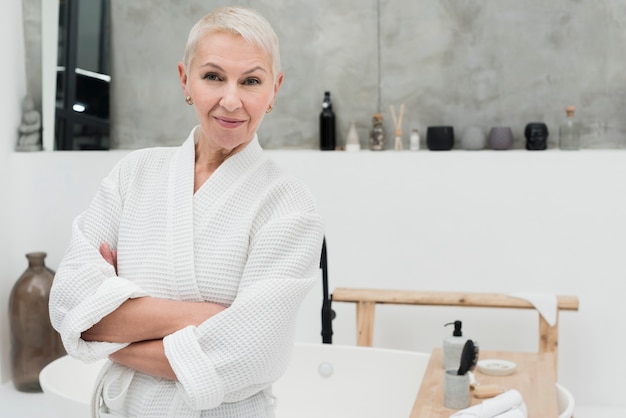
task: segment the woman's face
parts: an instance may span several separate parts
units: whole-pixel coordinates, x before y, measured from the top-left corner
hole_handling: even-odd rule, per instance
[[[269,106],[273,104],[283,78],[283,73],[279,74],[275,82],[272,72],[272,65],[269,55],[254,45],[249,43],[240,36],[228,33],[217,32],[207,34],[198,42],[195,54],[190,62],[190,67],[186,73],[183,62],[178,65],[179,74],[185,95],[192,98],[202,131],[200,141],[207,141],[212,148],[229,151],[251,141]]]

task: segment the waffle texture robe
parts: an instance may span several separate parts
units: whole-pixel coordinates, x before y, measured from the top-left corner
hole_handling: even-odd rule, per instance
[[[124,157],[103,181],[88,209],[73,221],[70,245],[57,270],[50,298],[51,323],[59,333],[69,354],[86,362],[104,358],[127,344],[83,341],[80,335],[128,299],[147,295],[165,299],[215,302],[229,307],[196,327],[190,326],[164,337],[165,353],[177,377],[175,382],[146,375],[117,364],[109,364],[101,379],[105,404],[114,416],[141,417],[258,417],[273,416],[271,385],[286,369],[292,349],[296,316],[303,299],[316,280],[320,280],[319,267],[323,227],[312,196],[301,182],[284,174],[263,152],[256,137],[242,150],[226,160],[194,194],[194,138],[193,131],[182,146],[137,150]],[[107,242],[118,251],[118,273],[98,254],[101,242]]]

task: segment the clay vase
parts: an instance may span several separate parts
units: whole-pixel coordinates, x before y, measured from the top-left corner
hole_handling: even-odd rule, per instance
[[[496,150],[507,150],[511,148],[513,144],[514,140],[513,134],[511,128],[507,126],[495,126],[491,128],[488,137],[488,142],[491,149]]]
[[[28,267],[16,282],[10,295],[9,303],[12,379],[16,390],[24,392],[42,392],[39,380],[39,372],[50,362],[66,354],[59,335],[52,327],[49,317],[48,305],[50,292],[55,272],[46,267],[44,260],[47,254],[43,252],[27,253]]]

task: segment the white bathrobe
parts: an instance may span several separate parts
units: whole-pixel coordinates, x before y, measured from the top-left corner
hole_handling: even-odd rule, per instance
[[[113,364],[103,376],[103,399],[114,415],[156,417],[261,417],[273,415],[271,385],[286,369],[291,351],[297,312],[305,295],[320,276],[319,267],[323,227],[312,196],[300,181],[286,175],[264,155],[256,137],[242,150],[225,161],[194,195],[194,141],[192,132],[181,147],[153,148],[133,152],[123,159],[102,182],[92,204],[73,222],[71,243],[57,271],[50,297],[50,313],[52,324],[60,333],[68,353],[87,362],[103,358],[122,348],[125,344],[83,341],[80,335],[128,299],[147,295],[166,299],[216,302],[229,307],[197,327],[189,326],[164,338],[165,353],[177,377],[177,382],[156,378]],[[99,253],[99,245],[105,241],[118,250],[118,275]]]

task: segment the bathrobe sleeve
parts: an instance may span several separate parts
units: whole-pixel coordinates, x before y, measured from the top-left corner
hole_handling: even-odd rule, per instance
[[[116,248],[119,224],[123,206],[120,189],[120,163],[101,183],[99,189],[87,210],[78,216],[73,222],[70,245],[57,270],[50,295],[49,307],[51,323],[60,334],[65,348],[69,355],[88,362],[103,358],[127,345],[107,342],[88,342],[81,339],[81,333],[90,328],[128,299],[147,295],[141,289],[131,282],[117,276],[114,269],[99,253],[99,245],[105,242]]]
[[[214,408],[223,402],[234,402],[248,397],[268,387],[285,372],[293,344],[295,324],[298,310],[305,296],[316,280],[320,280],[319,265],[323,233],[321,218],[314,208],[313,200],[306,189],[297,182],[279,185],[265,198],[252,231],[248,257],[237,296],[230,307],[197,327],[190,326],[164,338],[165,353],[177,376],[179,389],[190,408],[198,410]]]

